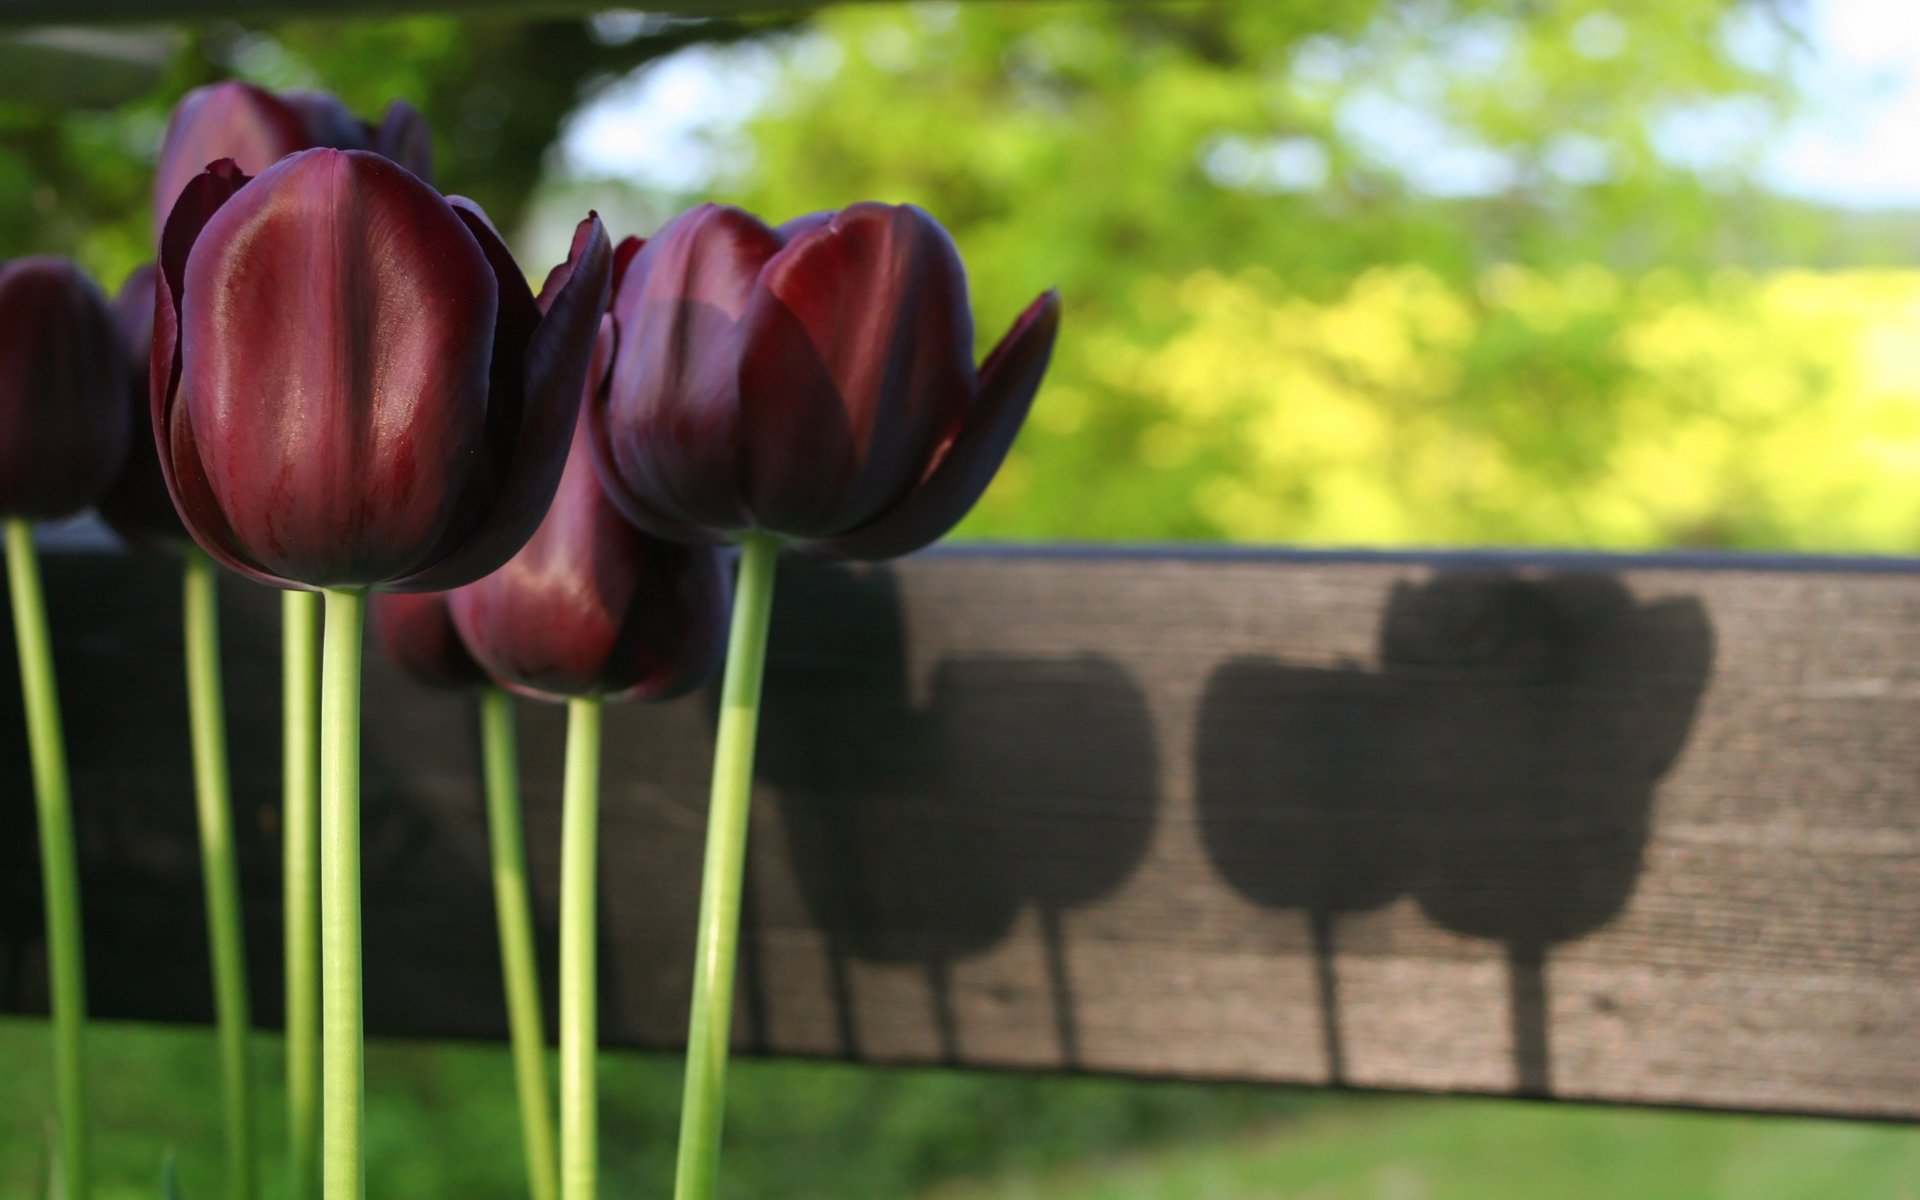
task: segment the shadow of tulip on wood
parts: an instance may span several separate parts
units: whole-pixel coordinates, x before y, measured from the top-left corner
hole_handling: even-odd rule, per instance
[[[1690,598],[1639,604],[1617,580],[1589,572],[1524,577],[1502,571],[1443,572],[1421,586],[1397,584],[1382,619],[1378,667],[1323,670],[1248,657],[1221,665],[1208,683],[1197,750],[1198,801],[1208,853],[1228,883],[1255,904],[1303,912],[1312,930],[1328,1080],[1348,1080],[1335,961],[1339,920],[1411,896],[1432,920],[1458,933],[1504,943],[1507,959],[1516,1092],[1551,1095],[1547,966],[1550,947],[1586,936],[1614,920],[1631,898],[1650,828],[1656,785],[1683,748],[1711,667],[1714,639],[1702,605]]]
[[[1138,688],[1114,662],[1091,654],[1051,660],[996,656],[941,661],[933,669],[922,700],[912,697],[906,672],[907,640],[896,581],[887,569],[816,568],[817,604],[791,614],[777,608],[760,758],[762,775],[777,787],[788,852],[805,903],[823,931],[842,1053],[862,1054],[851,962],[914,963],[924,968],[943,1059],[962,1061],[962,1022],[952,1006],[951,969],[1007,938],[1025,909],[1039,920],[1058,1054],[1066,1066],[1081,1063],[1071,956],[1070,914],[1118,889],[1146,856],[1159,799],[1152,723]],[[1062,755],[1063,741],[1083,751]]]

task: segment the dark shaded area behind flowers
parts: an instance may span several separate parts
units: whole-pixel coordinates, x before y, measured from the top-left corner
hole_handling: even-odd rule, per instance
[[[1528,578],[1501,571],[1463,571],[1396,588],[1382,621],[1378,667],[1317,668],[1247,657],[1220,665],[1205,691],[1197,756],[1198,801],[1208,854],[1228,883],[1254,903],[1307,916],[1315,955],[1328,1077],[1336,1083],[1347,1077],[1335,952],[1366,953],[1365,944],[1339,938],[1341,921],[1412,896],[1429,918],[1458,933],[1503,943],[1507,951],[1516,1079],[1522,1093],[1552,1092],[1548,1018],[1548,951],[1601,929],[1627,905],[1640,871],[1658,783],[1685,744],[1713,659],[1713,635],[1703,607],[1692,598],[1640,603],[1611,576],[1575,573]]]
[[[173,693],[159,672],[139,696],[125,689],[129,661],[169,662],[177,656],[180,614],[176,574],[158,562],[105,554],[70,556],[60,563],[58,664],[72,769],[87,944],[88,983],[95,1016],[203,1022],[210,1018],[207,947],[199,924],[183,940],[181,913],[192,912],[199,871],[183,679]],[[449,973],[479,979],[497,973],[483,815],[474,797],[479,745],[471,695],[385,685],[373,696],[405,696],[405,704],[370,704],[363,730],[365,955],[382,969],[366,996],[368,1021],[376,1027],[423,1032],[418,999]],[[281,1023],[280,604],[278,593],[225,576],[222,581],[223,673],[229,696],[228,733],[254,1014],[261,1029]],[[44,1008],[39,876],[17,688],[0,688],[0,924],[0,984],[12,1007]],[[496,991],[436,996],[430,1022],[459,1037],[492,1031],[503,1003]],[[392,674],[376,651],[367,658],[368,675]],[[551,915],[537,912],[540,937],[552,945]],[[0,673],[13,676],[11,642],[0,650]],[[417,748],[428,740],[449,752],[421,757]],[[447,746],[449,729],[464,739]]]

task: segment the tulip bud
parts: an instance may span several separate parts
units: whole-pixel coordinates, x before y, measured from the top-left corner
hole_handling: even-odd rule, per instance
[[[159,155],[155,179],[155,230],[161,230],[183,188],[212,162],[230,158],[248,175],[257,175],[288,154],[319,147],[372,150],[383,154],[425,179],[431,179],[430,135],[420,114],[404,101],[393,102],[379,127],[358,119],[333,95],[315,91],[272,92],[245,82],[228,81],[193,89],[173,110]]]
[[[0,265],[0,516],[43,520],[69,516],[92,504],[111,482],[127,455],[129,370],[112,311],[104,295],[71,261],[56,257],[28,257]]]
[[[485,683],[488,677],[468,651],[451,619],[447,592],[407,594],[389,593],[374,596],[370,605],[372,624],[386,655],[411,678],[424,686],[452,690]]]
[[[943,536],[972,507],[1004,459],[1038,388],[1057,332],[1059,299],[1052,291],[1037,299],[976,372],[964,268],[946,230],[917,208],[866,203],[772,229],[740,210],[706,205],[679,216],[638,252],[622,274],[613,303],[619,346],[608,382],[588,403],[593,450],[612,499],[631,519],[662,536],[707,540],[763,530],[835,557],[886,558],[910,552]]]
[[[162,233],[153,360],[152,420],[167,483],[186,528],[211,556],[242,574],[273,585],[411,591],[445,590],[485,575],[511,557],[538,525],[558,483],[609,282],[611,248],[596,215],[577,228],[563,285],[544,315],[513,259],[478,209],[462,199],[450,201],[389,160],[369,152],[317,149],[291,155],[250,181],[230,162],[217,163],[186,186]]]
[[[130,370],[126,417],[129,425],[129,450],[119,474],[95,506],[99,515],[122,539],[137,545],[159,548],[189,545],[190,540],[175,510],[161,470],[149,414],[147,368],[151,355],[157,273],[151,264],[138,268],[127,278],[113,305]]]
[[[667,699],[692,690],[714,676],[724,647],[730,588],[716,547],[662,541],[634,527],[610,504],[593,468],[582,424],[553,504],[537,532],[514,558],[496,572],[451,594],[450,611],[464,643],[498,683],[522,694],[548,700],[574,697]]]

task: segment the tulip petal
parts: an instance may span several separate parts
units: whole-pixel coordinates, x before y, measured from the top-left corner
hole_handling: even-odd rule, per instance
[[[863,525],[895,503],[922,477],[934,448],[958,426],[973,388],[972,329],[963,265],[946,230],[916,207],[869,204],[853,205],[824,223],[802,219],[803,231],[768,261],[745,318],[739,381],[744,438],[742,471],[749,508],[758,527],[799,537],[827,536]]]
[[[475,209],[456,207],[482,244],[501,279],[502,313],[521,313],[523,303],[534,311],[534,324],[522,333],[520,315],[510,327],[504,319],[496,336],[494,391],[489,403],[487,442],[489,454],[496,457],[492,502],[472,531],[424,570],[393,582],[393,591],[446,590],[488,574],[510,559],[536,530],[553,499],[566,459],[566,448],[574,432],[599,329],[608,301],[613,250],[598,216],[591,215],[577,226],[565,268],[566,280],[553,295],[543,316],[518,270]],[[519,360],[519,376],[504,377],[500,365]]]
[[[242,82],[230,81],[197,88],[187,94],[173,110],[156,166],[154,223],[156,231],[163,227],[183,188],[214,160],[232,159],[245,174],[256,175],[284,156],[313,146],[307,120],[301,109],[262,88]]]
[[[917,488],[902,501],[870,524],[841,536],[808,543],[806,549],[834,557],[869,560],[887,559],[913,552],[941,538],[970,511],[997,472],[1023,424],[1049,362],[1058,331],[1060,306],[1058,293],[1050,290],[1030,305],[981,367],[979,391],[964,425]]]
[[[402,100],[395,100],[389,106],[380,125],[373,134],[373,148],[429,183],[433,177],[433,156],[431,131],[423,115],[410,104]]]
[[[359,587],[380,584],[414,570],[447,530],[465,516],[455,505],[480,453],[498,290],[484,253],[438,193],[392,162],[372,152],[319,149],[288,157],[242,189],[208,221],[187,259],[179,324],[181,374],[172,419],[187,411],[210,486],[240,542],[272,574],[312,586]]]
[[[611,380],[590,407],[593,434],[611,497],[631,519],[670,538],[689,526],[721,531],[744,528],[749,522],[741,501],[737,375],[738,330],[762,266],[780,247],[776,234],[755,218],[737,209],[706,204],[681,215],[638,250],[627,269],[613,305],[619,338]],[[665,529],[654,518],[662,513],[667,519]]]
[[[715,548],[678,545],[652,537],[625,520],[607,500],[589,460],[584,422],[578,429],[559,488],[536,533],[503,568],[449,595],[449,608],[464,643],[502,685],[534,698],[668,696],[693,688],[712,674],[726,617],[725,584]]]
[[[617,295],[622,285],[625,275],[633,260],[645,246],[647,239],[629,235],[621,240],[614,248],[613,273],[611,286],[613,294]]]
[[[148,412],[162,476],[181,521],[195,541],[220,564],[258,582],[281,587],[289,583],[267,571],[245,553],[210,488],[186,411],[175,406],[181,370],[178,315],[184,292],[185,267],[193,245],[212,216],[250,180],[230,158],[214,162],[184,186],[163,227],[160,239],[152,346],[149,368]]]

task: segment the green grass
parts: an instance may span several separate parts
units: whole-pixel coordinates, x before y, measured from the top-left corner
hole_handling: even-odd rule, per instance
[[[731,1200],[1676,1200],[1920,1200],[1920,1130],[1832,1121],[1720,1116],[1471,1100],[1309,1096],[1275,1089],[862,1068],[831,1064],[743,1061],[734,1079],[723,1194]],[[504,1047],[376,1042],[369,1050],[369,1162],[374,1194],[404,1200],[507,1200],[523,1195],[511,1069]],[[210,1031],[109,1024],[93,1030],[98,1200],[157,1200],[162,1158],[177,1148],[185,1200],[219,1195],[216,1055]],[[603,1065],[604,1195],[630,1200],[668,1195],[680,1066],[673,1056],[609,1054]],[[35,1198],[47,1161],[44,1128],[50,1077],[45,1029],[36,1021],[0,1020],[0,1198]],[[283,1167],[277,1040],[258,1038],[267,1197],[277,1196]]]

